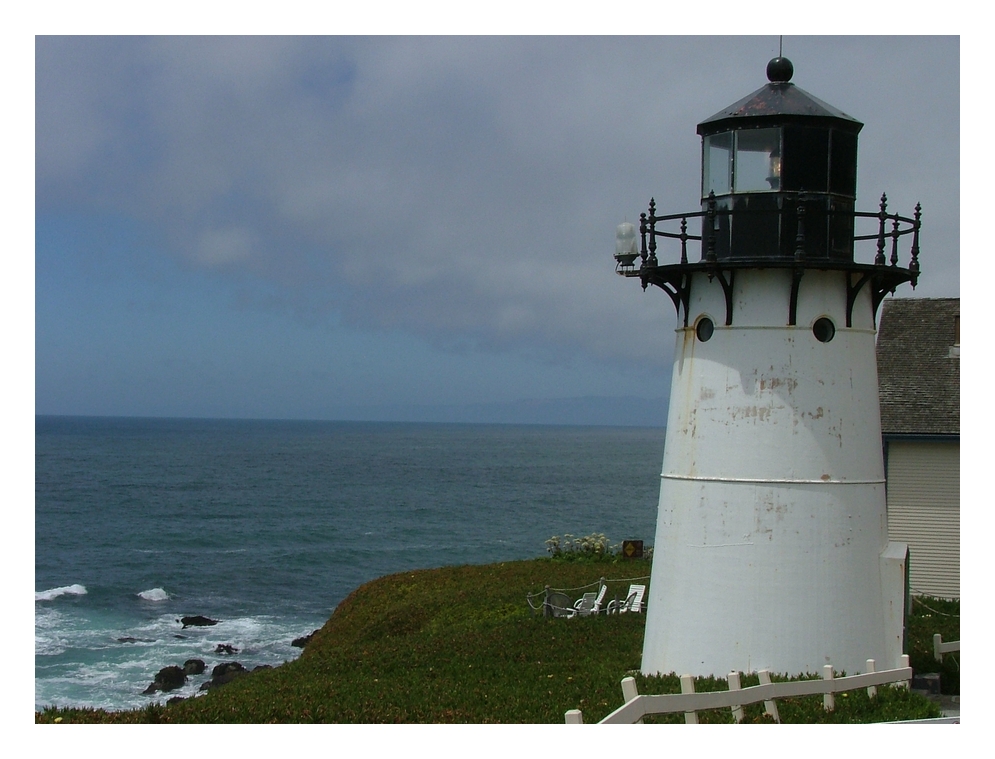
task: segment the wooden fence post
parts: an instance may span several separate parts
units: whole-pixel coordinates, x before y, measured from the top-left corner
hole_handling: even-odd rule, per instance
[[[906,654],[902,654],[900,658],[901,668],[908,668],[910,665],[910,657]],[[911,679],[897,683],[897,687],[903,687],[909,690],[911,683]]]
[[[565,724],[583,724],[582,712],[578,709],[572,709],[565,712]]]
[[[876,671],[876,664],[874,659],[868,659],[866,662],[866,673],[872,673]],[[877,694],[877,690],[876,686],[871,686],[867,688],[867,694],[870,699],[874,699]]]
[[[549,618],[553,616],[552,609],[549,601],[550,589],[550,585],[545,585],[544,589],[543,616],[545,618]]]
[[[686,674],[680,676],[681,690],[682,694],[691,694],[695,693],[694,686],[694,681],[692,675]],[[696,712],[692,711],[688,712],[685,712],[685,724],[698,724]]]
[[[727,679],[728,685],[730,691],[736,691],[741,690],[741,684],[740,673],[738,672],[730,672]],[[733,705],[731,708],[733,717],[737,723],[741,723],[745,716],[744,710],[741,705]]]
[[[764,701],[765,711],[776,723],[780,723],[777,707],[775,701],[773,699]],[[771,682],[769,670],[763,669],[758,671],[758,675],[761,685],[769,685]]]
[[[834,693],[830,691],[823,694],[823,704],[824,710],[829,712],[834,711],[835,706]],[[828,681],[833,681],[833,668],[831,664],[826,664],[823,667],[822,679]]]
[[[942,662],[944,654],[949,653],[960,652],[959,641],[955,641],[944,644],[942,639],[942,635],[938,633],[933,635],[934,653],[934,657],[938,662]]]
[[[623,694],[623,702],[628,703],[639,697],[637,686],[634,678],[630,676],[625,678],[621,681],[621,685]],[[643,724],[643,719],[641,718],[633,724]]]
[[[622,687],[625,703],[601,721],[616,724],[642,722],[644,715],[684,713],[687,724],[698,724],[697,711],[730,708],[737,723],[745,720],[744,705],[763,702],[767,718],[780,723],[777,699],[822,694],[824,709],[831,712],[835,707],[835,694],[867,688],[869,697],[876,697],[878,686],[889,684],[895,687],[909,687],[911,678],[908,654],[901,657],[902,666],[877,672],[874,659],[866,660],[867,672],[836,678],[831,665],[825,665],[821,676],[822,682],[808,679],[786,683],[773,683],[768,669],[758,670],[760,685],[743,688],[739,671],[728,674],[728,691],[696,694],[693,675],[687,674],[680,676],[681,695],[639,695],[634,678],[623,679]],[[569,723],[581,723],[578,709],[576,715],[567,713]]]

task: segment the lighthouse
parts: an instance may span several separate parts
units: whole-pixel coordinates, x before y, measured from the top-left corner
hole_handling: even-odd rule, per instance
[[[855,211],[859,121],[795,86],[791,61],[779,56],[767,65],[767,85],[697,125],[702,144],[700,211],[660,215],[652,199],[639,224],[620,224],[616,242],[617,273],[665,290],[677,310],[678,323],[641,672],[715,675],[764,669],[791,674],[820,672],[826,663],[849,673],[864,672],[869,658],[880,668],[900,666],[906,606],[907,546],[888,541],[875,345],[876,314],[884,296],[918,279],[920,208],[907,217],[889,212],[884,194],[876,211]],[[864,263],[855,259],[855,245],[868,256]]]

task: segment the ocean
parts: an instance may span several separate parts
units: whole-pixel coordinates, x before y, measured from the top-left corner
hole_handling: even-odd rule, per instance
[[[383,575],[412,569],[535,558],[546,555],[545,540],[554,535],[604,533],[613,541],[654,538],[664,429],[596,427],[54,417],[36,416],[35,581],[35,709],[51,705],[125,709],[195,693],[207,675],[192,678],[181,691],[143,695],[159,669],[197,657],[209,666],[234,658],[245,666],[278,665],[301,654],[291,641],[323,625],[338,603],[361,584]],[[200,614],[219,622],[214,626],[182,628],[180,617]],[[234,656],[215,653],[220,644],[239,650]]]

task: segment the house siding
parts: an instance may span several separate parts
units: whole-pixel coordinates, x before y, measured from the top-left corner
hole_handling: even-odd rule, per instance
[[[908,543],[910,551],[910,584],[913,593],[948,598],[959,598],[959,442],[890,441],[887,447],[887,496],[889,536],[891,540]]]

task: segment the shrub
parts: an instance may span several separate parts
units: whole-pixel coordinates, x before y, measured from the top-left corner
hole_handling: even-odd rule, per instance
[[[619,545],[611,545],[607,537],[603,534],[597,533],[577,538],[570,534],[565,534],[562,538],[554,536],[545,542],[548,552],[555,558],[567,559],[584,558],[600,559],[617,555],[619,551]]]
[[[553,559],[570,560],[608,560],[615,561],[621,557],[621,544],[611,544],[608,538],[602,533],[593,534],[577,538],[570,534],[565,534],[561,537],[554,536],[545,541],[547,551]],[[652,548],[647,546],[644,550],[643,558],[648,560],[652,558]]]
[[[948,654],[943,657],[942,663],[935,660],[933,652],[933,634],[940,633],[945,642],[960,640],[959,619],[959,600],[949,600],[925,596],[913,596],[912,607],[906,630],[906,646],[912,668],[919,674],[940,672],[941,676],[941,689],[944,694],[959,694],[960,687],[959,653]]]

